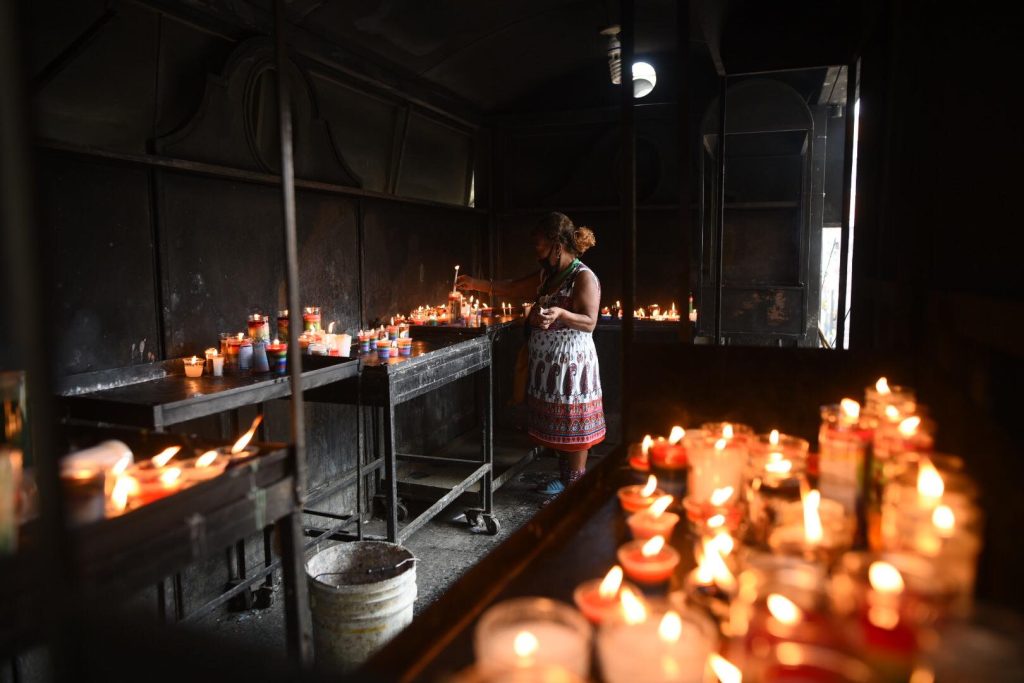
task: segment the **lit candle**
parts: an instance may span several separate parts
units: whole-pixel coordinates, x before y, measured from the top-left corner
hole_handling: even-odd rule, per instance
[[[860,404],[852,399],[843,399],[839,405],[826,406],[821,409],[822,422],[819,432],[819,455],[820,489],[825,497],[841,502],[851,514],[855,512],[861,496],[858,482],[862,479],[867,444],[870,439],[870,432],[860,429]]]
[[[626,543],[618,549],[617,556],[627,575],[635,581],[645,584],[657,584],[668,580],[679,563],[680,555],[675,549],[667,545],[663,536],[655,536],[646,540],[637,540]]]
[[[623,570],[619,565],[615,565],[609,571],[604,578],[588,580],[580,584],[574,591],[574,601],[579,610],[593,623],[598,624],[618,608],[621,590],[632,590],[639,593],[639,589],[627,582],[623,582]]]
[[[688,431],[677,425],[672,427],[667,440],[660,438],[650,446],[650,469],[658,478],[664,488],[678,499],[682,499],[686,492],[686,480],[688,463],[687,454],[687,448],[702,432],[695,430]]]
[[[592,628],[582,615],[570,606],[545,598],[518,598],[500,603],[490,608],[480,619],[474,632],[474,648],[478,667],[486,672],[554,666],[559,666],[585,679],[589,677]]]
[[[701,440],[688,449],[687,454],[690,464],[686,504],[692,507],[709,506],[718,508],[735,506],[744,482],[743,477],[748,457],[748,451],[745,440],[724,437],[712,437]],[[721,491],[729,490],[729,494],[723,501]],[[712,497],[717,493],[716,501],[712,501]]]
[[[782,434],[773,429],[769,435],[759,435],[751,442],[749,468],[748,514],[753,538],[760,543],[766,543],[772,522],[781,515],[781,506],[799,499],[801,487],[806,475],[809,444],[806,440]]]
[[[717,634],[715,626],[703,615],[694,610],[684,609],[663,609],[657,606],[648,606],[632,593],[624,590],[622,594],[622,608],[616,615],[603,623],[597,638],[597,652],[603,679],[607,683],[633,683],[640,680],[646,683],[703,683],[705,679],[705,666],[708,658],[717,646]]]
[[[224,373],[224,366],[225,356],[218,354],[211,358],[212,374],[216,377],[221,377]]]
[[[229,458],[221,454],[216,450],[209,450],[198,457],[184,461],[181,466],[182,478],[185,482],[194,483],[209,480],[224,472],[228,464]]]
[[[255,313],[248,316],[247,327],[249,337],[256,341],[268,341],[270,337],[269,326],[269,318],[259,313]]]
[[[231,447],[223,447],[216,449],[219,454],[229,456],[229,460],[234,461],[246,459],[255,455],[259,452],[259,448],[249,445],[263,419],[263,415],[257,415],[246,432],[241,435]]]
[[[308,306],[303,308],[303,316],[304,330],[307,332],[318,332],[322,330],[321,323],[321,311],[319,306]]]
[[[289,313],[288,309],[283,309],[278,311],[277,322],[277,337],[280,339],[289,340]]]
[[[627,512],[636,512],[644,509],[648,507],[659,497],[666,493],[659,489],[657,479],[654,475],[650,475],[645,485],[632,485],[623,487],[618,490],[618,496],[623,510]]]
[[[803,493],[801,502],[788,503],[781,507],[780,524],[769,533],[768,545],[775,553],[796,556],[812,562],[819,562],[828,567],[835,563],[840,554],[851,547],[853,540],[854,523],[842,504],[828,499],[823,499],[819,490],[808,490]]]
[[[728,602],[736,592],[737,588],[736,578],[726,559],[735,549],[735,540],[727,532],[720,532],[710,537],[704,536],[695,547],[695,557],[698,565],[688,576],[686,582],[686,593],[694,600],[709,607],[713,613],[722,614]]]
[[[655,536],[662,536],[666,538],[671,538],[674,529],[680,518],[676,513],[666,512],[674,497],[668,495],[660,497],[645,510],[634,513],[627,518],[627,522],[634,539],[649,539]]]
[[[630,450],[629,463],[632,469],[645,473],[649,471],[649,452],[654,442],[651,435],[645,435],[640,444],[632,444]]]
[[[205,363],[205,360],[201,359],[196,356],[183,359],[185,375],[190,378],[197,378],[202,376]]]

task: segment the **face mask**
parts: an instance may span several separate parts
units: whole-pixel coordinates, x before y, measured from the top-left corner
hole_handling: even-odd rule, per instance
[[[557,244],[551,247],[547,256],[537,260],[545,276],[549,277],[556,274],[561,255],[559,250],[556,256],[554,265],[551,262],[551,256],[557,252],[555,252]]]

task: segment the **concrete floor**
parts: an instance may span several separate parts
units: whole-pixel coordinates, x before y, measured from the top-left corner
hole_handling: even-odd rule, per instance
[[[497,535],[475,533],[468,527],[463,512],[466,507],[456,501],[411,537],[404,545],[419,559],[417,565],[418,598],[414,607],[417,614],[443,594],[447,588],[487,553],[530,519],[549,498],[535,491],[538,485],[557,475],[557,458],[543,455],[528,464],[525,468],[494,493],[494,512],[501,526]],[[205,631],[214,631],[217,637],[270,651],[284,652],[283,597],[279,591],[271,608],[249,612],[212,615],[195,626]],[[513,461],[530,449],[530,443],[525,434],[505,432],[495,437],[495,461]],[[476,437],[469,437],[444,450],[453,455],[478,448]],[[591,462],[609,452],[615,443],[610,439],[592,451]],[[370,533],[384,533],[382,520],[369,520],[366,529]],[[423,504],[406,499],[411,514],[415,515]]]

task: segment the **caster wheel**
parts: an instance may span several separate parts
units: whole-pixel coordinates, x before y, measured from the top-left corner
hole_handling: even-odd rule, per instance
[[[400,521],[405,521],[408,519],[409,515],[408,509],[403,502],[399,501],[397,504],[397,519]]]
[[[464,514],[470,527],[476,527],[480,526],[481,518],[482,511],[478,509],[467,509]]]
[[[491,515],[484,515],[483,518],[486,530],[489,535],[497,535],[500,530],[500,524],[497,518]]]

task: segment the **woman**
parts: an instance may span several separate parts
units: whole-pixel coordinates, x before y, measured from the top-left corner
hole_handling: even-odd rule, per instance
[[[464,276],[458,282],[459,288],[488,293],[494,298],[528,299],[537,296],[528,318],[529,350],[527,397],[529,435],[537,444],[558,451],[561,476],[541,489],[545,494],[558,494],[584,474],[588,450],[605,439],[605,427],[598,359],[592,336],[599,315],[600,284],[595,274],[579,260],[579,256],[596,243],[593,231],[585,227],[576,227],[566,215],[557,212],[546,215],[531,232],[540,268],[540,287],[533,291],[538,278],[534,275],[510,281],[487,281]]]

